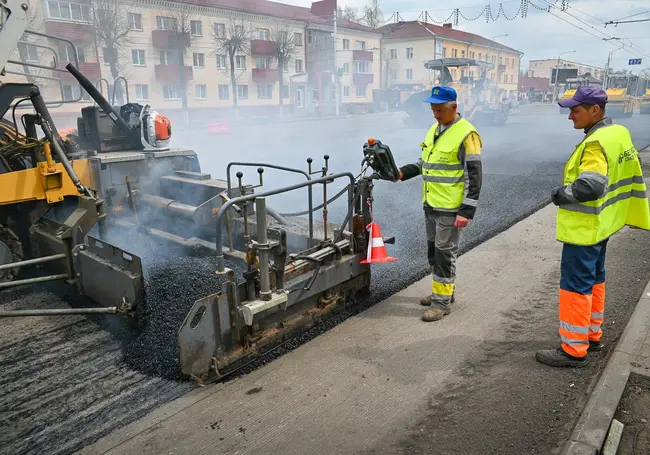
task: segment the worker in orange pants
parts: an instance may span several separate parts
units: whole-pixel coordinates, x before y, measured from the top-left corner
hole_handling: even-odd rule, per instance
[[[559,332],[561,344],[557,349],[537,351],[536,357],[539,362],[556,367],[580,367],[586,364],[588,353],[602,349],[601,341],[605,307],[605,259],[608,239],[625,226],[650,230],[650,211],[640,161],[629,132],[624,126],[616,125],[605,114],[607,93],[594,85],[578,88],[572,99],[560,101],[558,105],[570,109],[569,119],[573,121],[574,129],[583,129],[586,135],[569,158],[564,170],[564,185],[553,190],[552,201],[558,208],[556,227],[556,238],[563,243],[559,304]]]

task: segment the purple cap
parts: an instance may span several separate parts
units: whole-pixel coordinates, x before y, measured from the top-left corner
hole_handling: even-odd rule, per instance
[[[574,96],[570,99],[558,101],[558,106],[565,108],[571,108],[583,104],[604,106],[607,102],[608,97],[605,91],[596,86],[583,86],[578,88]]]

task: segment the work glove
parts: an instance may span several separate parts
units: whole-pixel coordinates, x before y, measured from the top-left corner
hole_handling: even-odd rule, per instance
[[[554,205],[558,206],[571,203],[566,196],[566,194],[564,190],[564,187],[557,187],[552,190],[551,198]]]

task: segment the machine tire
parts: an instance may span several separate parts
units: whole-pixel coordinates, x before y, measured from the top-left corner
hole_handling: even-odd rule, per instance
[[[5,253],[8,251],[11,256],[10,262],[17,262],[23,260],[23,248],[19,238],[12,229],[2,225],[0,225],[0,249],[4,250]],[[6,282],[11,281],[17,277],[20,270],[21,269],[17,268],[3,271],[0,271],[0,282]],[[9,259],[6,254],[0,258],[4,263],[9,263]]]

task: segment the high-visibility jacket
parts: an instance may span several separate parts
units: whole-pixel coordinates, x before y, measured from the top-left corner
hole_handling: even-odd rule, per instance
[[[472,132],[478,134],[474,126],[462,117],[440,134],[436,135],[438,125],[437,121],[429,130],[422,145],[422,198],[424,203],[437,210],[455,212],[461,207],[466,188],[464,165],[459,158],[459,150],[465,139]]]
[[[597,141],[605,152],[608,164],[607,169],[608,187],[598,200],[582,203],[578,202],[559,206],[556,227],[556,239],[562,242],[577,245],[595,245],[610,237],[626,225],[648,230],[650,229],[650,210],[646,194],[646,188],[637,151],[633,144],[629,131],[623,125],[611,125],[602,127],[587,135],[583,141],[578,145],[566,164],[564,172],[564,186],[569,185],[579,178],[581,158],[587,142]]]

